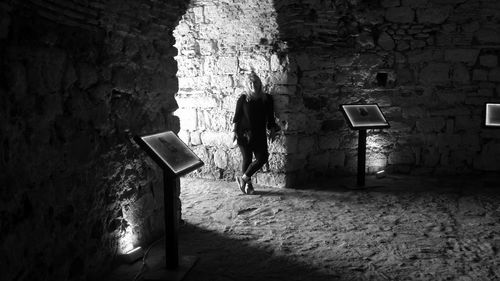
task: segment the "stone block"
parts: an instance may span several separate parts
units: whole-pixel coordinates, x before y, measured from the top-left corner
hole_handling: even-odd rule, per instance
[[[427,5],[428,1],[429,0],[401,0],[401,4],[402,6],[417,7],[425,7]]]
[[[202,144],[201,137],[201,136],[200,132],[196,131],[194,131],[190,133],[190,144],[195,146],[198,145]]]
[[[305,130],[309,125],[310,120],[309,119],[306,114],[302,113],[282,113],[279,118],[282,125],[282,129],[285,131],[305,131]]]
[[[394,49],[395,47],[395,43],[392,37],[385,32],[382,32],[379,37],[377,41],[378,45],[383,49],[389,51]]]
[[[362,32],[357,36],[356,41],[362,48],[369,49],[373,48],[375,46],[374,42],[373,37],[369,32]]]
[[[481,121],[479,117],[473,116],[456,116],[455,121],[455,131],[474,132],[478,131],[480,129]]]
[[[491,69],[488,74],[488,80],[491,81],[496,82],[500,82],[500,68],[493,68],[495,69]]]
[[[210,83],[210,78],[209,76],[187,77],[180,76],[182,77],[178,77],[178,84],[179,90],[183,90],[188,91],[193,90],[197,91],[201,91],[209,87]]]
[[[468,84],[470,81],[469,69],[463,64],[461,63],[454,65],[452,71],[452,81],[459,84]]]
[[[387,165],[388,160],[386,156],[387,155],[385,155],[381,153],[372,153],[368,152],[367,155],[368,153],[366,160],[366,165],[368,169],[369,172],[376,172],[384,169]]]
[[[196,109],[206,109],[213,108],[217,107],[217,101],[215,97],[207,96],[198,96],[200,97],[193,96],[190,96],[186,97],[177,97],[177,102],[180,109],[189,109],[187,108]]]
[[[329,166],[333,168],[338,167],[342,167],[345,165],[346,155],[344,151],[335,151],[331,153],[330,154],[330,159]]]
[[[391,7],[386,10],[385,18],[389,21],[391,22],[400,23],[409,23],[413,22],[415,15],[415,14],[414,10],[409,7]]]
[[[426,42],[423,40],[411,40],[410,42],[410,46],[412,50],[416,49],[420,49],[425,47],[426,46]]]
[[[438,165],[440,160],[440,154],[437,148],[435,147],[431,147],[424,149],[422,155],[422,161],[425,166],[430,167],[434,167]]]
[[[477,134],[473,134],[465,133],[461,135],[461,147],[466,147],[469,151],[476,152],[480,151],[482,142],[482,138]]]
[[[272,54],[270,58],[270,65],[271,71],[277,71],[279,70],[281,66],[280,61],[277,55],[276,54]]]
[[[414,76],[412,72],[409,68],[405,67],[400,67],[402,68],[398,68],[397,73],[397,82],[400,84],[405,84],[414,82]]]
[[[210,130],[219,131],[232,130],[233,126],[232,121],[233,113],[218,109],[213,109],[205,110],[197,109],[197,128],[202,130],[206,129]]]
[[[10,16],[6,13],[5,12],[0,10],[0,40],[8,38],[9,31],[11,20]]]
[[[416,121],[416,126],[418,131],[426,133],[431,132],[441,132],[445,126],[445,122],[444,118],[437,117],[435,118],[423,118]]]
[[[487,97],[493,97],[495,91],[493,90],[495,89],[487,88],[481,88],[483,89],[478,89],[477,94],[478,96]]]
[[[413,64],[425,62],[429,62],[437,60],[442,60],[444,56],[442,51],[440,50],[427,49],[425,50],[417,50],[409,52],[408,53],[408,63]]]
[[[183,130],[190,131],[196,130],[197,126],[197,114],[196,109],[182,108],[179,109],[175,111],[175,115],[179,117],[181,129]]]
[[[415,164],[415,157],[414,153],[410,150],[409,149],[407,150],[394,151],[389,154],[389,155],[387,163],[392,165],[409,164]]]
[[[13,63],[5,74],[8,78],[10,88],[10,92],[12,93],[14,98],[19,102],[24,102],[27,94],[28,84],[27,78],[26,67],[21,63],[17,62]]]
[[[452,10],[452,7],[448,6],[437,6],[439,7],[434,7],[421,9],[417,9],[417,21],[422,24],[441,24],[447,20]]]
[[[362,66],[374,67],[383,65],[384,64],[384,60],[382,56],[374,54],[360,54],[356,61],[357,65]]]
[[[479,44],[500,44],[500,34],[497,30],[493,29],[480,29],[475,33],[475,37]]]
[[[330,135],[319,136],[319,149],[321,150],[325,150],[338,149],[340,144],[340,136],[336,134],[328,134]]]
[[[451,118],[448,118],[446,121],[446,125],[445,130],[446,134],[449,134],[450,135],[454,133],[454,128],[455,120]]]
[[[288,160],[286,156],[282,154],[272,154],[269,156],[268,163],[269,168],[268,170],[272,172],[287,172],[287,165]]]
[[[306,158],[305,160],[305,155],[297,154],[293,154],[291,155],[287,155],[286,158],[286,164],[285,171],[288,172],[298,171],[303,170],[307,163]]]
[[[233,79],[231,75],[215,75],[211,77],[211,83],[212,87],[221,89],[228,88],[232,88],[234,85]]]
[[[190,144],[190,133],[188,131],[184,130],[181,129],[177,135],[184,143],[189,144]]]
[[[112,82],[113,82],[115,86],[115,89],[121,92],[130,93],[134,92],[135,86],[135,78],[137,77],[137,73],[130,69],[120,67],[113,70]]]
[[[404,51],[410,49],[410,44],[406,41],[401,40],[397,42],[396,50],[400,51]]]
[[[270,75],[269,74],[268,84],[273,85],[279,84],[283,85],[284,84],[293,85],[297,84],[297,75],[293,73],[288,72],[284,72],[278,71],[280,72],[275,72]]]
[[[449,64],[443,63],[430,63],[421,70],[419,79],[420,83],[424,84],[443,84],[449,82],[450,78],[449,74],[450,68]]]
[[[473,81],[487,81],[488,79],[488,71],[483,69],[475,69],[474,68],[472,77]]]
[[[204,8],[203,6],[196,6],[192,8],[192,9],[194,16],[196,25],[197,24],[201,24],[205,23]]]
[[[381,6],[385,8],[392,7],[396,7],[400,5],[400,0],[381,0]]]
[[[298,153],[310,153],[312,152],[317,151],[317,144],[316,137],[314,136],[300,136],[298,140]]]
[[[321,153],[319,154],[315,154],[310,156],[308,164],[309,169],[311,169],[317,171],[322,171],[327,170],[327,169],[329,165],[329,154],[327,153]]]
[[[466,63],[466,64],[471,66],[475,64],[480,51],[479,49],[447,49],[445,52],[445,59],[446,61],[455,62],[461,62]]]
[[[218,61],[217,62],[217,73],[224,74],[236,74],[238,71],[238,58],[236,57],[220,57]]]
[[[275,114],[279,116],[281,114],[280,113],[290,110],[290,96],[286,95],[279,95],[277,94],[272,96],[274,104],[274,108]]]
[[[479,58],[480,65],[482,66],[489,67],[493,68],[498,66],[498,56],[496,55],[481,55]]]
[[[209,131],[205,131],[201,133],[201,137],[202,143],[205,146],[220,147],[231,147],[233,142],[232,140],[232,136],[233,136],[232,132],[219,132]]]
[[[40,55],[43,61],[42,65],[41,74],[48,90],[53,92],[58,91],[61,87],[62,82],[65,70],[65,66],[67,62],[67,55],[64,51],[54,48],[49,50],[41,52]]]
[[[500,159],[500,143],[496,143],[492,141],[485,144],[482,148],[481,152],[474,158],[473,165],[475,169],[486,171],[500,171],[500,161],[497,160]]]
[[[214,154],[214,162],[216,166],[217,167],[221,169],[226,169],[228,165],[228,159],[225,150],[221,149],[217,149],[215,153]]]
[[[212,39],[209,39],[205,40],[199,40],[199,48],[200,54],[204,56],[208,56],[217,54],[218,50],[217,40]]]
[[[92,86],[98,82],[98,75],[96,67],[91,65],[87,63],[81,63],[77,65],[77,67],[78,79],[80,87],[83,89],[87,89]]]
[[[266,186],[279,188],[283,188],[287,187],[287,177],[288,176],[283,173],[258,173],[254,176],[256,176],[256,184]]]

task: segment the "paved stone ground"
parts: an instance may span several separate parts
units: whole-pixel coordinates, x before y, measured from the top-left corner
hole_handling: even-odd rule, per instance
[[[206,280],[500,280],[500,180],[498,176],[482,180],[462,178],[439,179],[391,176],[384,179],[368,181],[368,185],[378,185],[365,190],[350,190],[345,188],[353,179],[331,181],[297,190],[262,188],[254,196],[242,195],[234,183],[186,178],[182,180],[183,219],[187,222],[180,230],[180,252],[184,255],[195,255],[200,259],[186,277],[185,281]],[[159,243],[150,250],[143,270],[147,271],[162,254],[163,246]],[[141,266],[139,261],[119,280],[133,280]]]

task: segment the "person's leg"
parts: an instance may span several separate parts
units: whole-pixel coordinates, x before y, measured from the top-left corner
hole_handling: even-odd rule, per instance
[[[268,161],[268,157],[269,155],[267,149],[267,143],[265,146],[261,145],[254,148],[253,153],[255,155],[255,159],[248,167],[244,173],[244,179],[250,179],[252,175],[256,172]]]
[[[252,150],[250,146],[248,145],[241,145],[240,143],[239,147],[241,152],[242,158],[242,162],[241,164],[243,176],[239,176],[239,175],[235,176],[236,180],[241,191],[246,194],[246,187],[247,181],[242,178],[250,165],[252,161]]]
[[[239,147],[242,157],[241,169],[243,174],[246,172],[252,161],[252,150],[250,146],[248,145],[239,145]]]

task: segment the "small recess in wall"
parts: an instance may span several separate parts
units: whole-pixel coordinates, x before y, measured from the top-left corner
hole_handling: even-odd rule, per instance
[[[385,87],[387,84],[388,77],[388,73],[382,72],[380,72],[376,74],[377,85],[381,87]]]

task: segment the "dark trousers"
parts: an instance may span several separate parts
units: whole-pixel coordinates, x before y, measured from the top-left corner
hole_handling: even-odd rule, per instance
[[[268,160],[267,142],[265,141],[258,144],[251,144],[253,143],[242,145],[241,143],[239,146],[242,156],[242,172],[250,177],[262,167]],[[255,155],[255,159],[252,163],[252,154]]]

